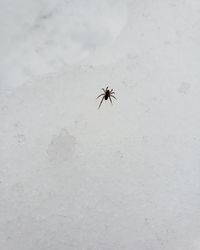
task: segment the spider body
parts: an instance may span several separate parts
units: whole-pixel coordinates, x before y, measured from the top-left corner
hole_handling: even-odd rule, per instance
[[[105,96],[105,100],[107,100],[108,99],[110,95],[110,91],[108,89],[105,93],[104,98]]]
[[[104,88],[101,89],[105,92],[104,93],[99,95],[97,98],[97,99],[102,96],[103,96],[99,105],[98,109],[99,109],[104,99],[107,100],[109,99],[112,105],[112,101],[111,97],[116,99],[115,95],[114,97],[115,92],[114,94],[113,89],[109,90],[107,86],[106,89],[102,89]]]

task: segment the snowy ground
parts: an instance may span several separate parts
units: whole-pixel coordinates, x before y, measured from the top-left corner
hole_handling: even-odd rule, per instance
[[[200,250],[200,69],[200,0],[63,0],[57,1],[49,0],[1,0],[0,19],[1,38],[0,43],[0,231],[0,249],[5,250],[170,250]],[[108,102],[104,102],[100,110],[97,109],[99,102],[95,99],[107,85],[114,89],[118,100],[112,105]]]

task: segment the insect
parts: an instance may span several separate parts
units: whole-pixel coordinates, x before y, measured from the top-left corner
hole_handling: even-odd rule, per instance
[[[102,89],[104,92],[104,93],[99,95],[96,99],[97,99],[102,96],[103,96],[99,105],[98,109],[99,109],[104,99],[107,100],[108,100],[108,97],[112,105],[112,101],[111,97],[116,98],[114,99],[118,99],[112,94],[115,94],[115,92],[113,92],[113,89],[109,90],[107,86],[106,89],[102,88]]]

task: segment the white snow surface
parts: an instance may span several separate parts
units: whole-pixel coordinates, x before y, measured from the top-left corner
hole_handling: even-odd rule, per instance
[[[0,17],[0,175],[0,249],[5,250],[173,250],[200,250],[200,69],[200,0],[194,0],[21,0],[1,0]],[[100,99],[96,98],[106,86],[114,89],[117,100],[113,99],[113,106],[107,101],[98,109]]]

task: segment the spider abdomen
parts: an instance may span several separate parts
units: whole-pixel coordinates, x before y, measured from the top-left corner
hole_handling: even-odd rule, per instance
[[[108,89],[105,94],[105,100],[107,100],[110,95],[110,91]]]

